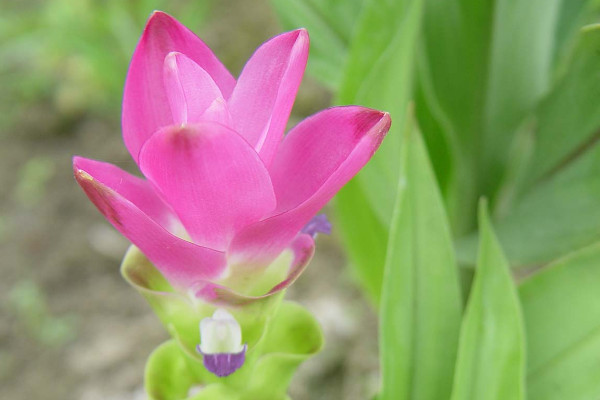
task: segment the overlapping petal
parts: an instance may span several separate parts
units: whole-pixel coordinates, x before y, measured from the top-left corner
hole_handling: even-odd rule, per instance
[[[144,188],[139,192],[137,187],[139,182],[126,177],[125,172],[118,172],[118,176],[125,177],[124,183],[119,177],[111,178],[107,174],[110,170],[117,171],[117,167],[109,168],[104,164],[78,158],[74,163],[74,176],[87,195],[100,211],[115,227],[147,256],[173,285],[184,287],[188,287],[194,282],[218,277],[223,270],[225,265],[224,253],[202,247],[177,237],[169,232],[136,205],[133,201],[138,201],[148,191]],[[128,199],[126,195],[130,196],[133,200]]]
[[[137,177],[128,173],[112,164],[76,156],[73,159],[73,164],[75,171],[82,170],[94,178],[94,180],[110,188],[131,202],[149,217],[154,220],[167,229],[170,229],[171,225],[176,217],[168,205],[163,202],[146,180]]]
[[[294,237],[302,228],[335,194],[348,181],[364,166],[378,147],[389,129],[391,122],[389,114],[356,106],[330,108],[303,121],[287,135],[282,143],[270,168],[270,173],[277,199],[277,208],[271,217],[249,226],[238,233],[232,242],[229,251],[229,258],[260,262],[268,261],[278,254]]]
[[[162,127],[174,124],[163,81],[163,65],[165,57],[172,52],[179,52],[184,54],[208,73],[216,83],[225,98],[229,97],[235,85],[235,80],[213,53],[196,35],[169,15],[156,11],[152,15],[148,21],[146,27],[134,53],[127,77],[124,92],[122,122],[124,141],[134,160],[138,161],[138,154],[144,142],[156,131]]]
[[[235,232],[249,224],[260,219],[275,208],[275,198],[268,172],[258,156],[245,140],[235,132],[224,126],[216,123],[206,122],[192,125],[167,127],[156,133],[147,141],[140,153],[139,165],[145,176],[154,183],[168,203],[172,206],[195,243],[215,249],[224,250]]]
[[[220,90],[209,74],[196,63],[181,53],[173,52],[165,56],[163,78],[168,100],[172,114],[173,121],[176,125],[199,122],[203,114],[215,103],[226,105]],[[226,107],[222,107],[225,114],[216,119],[216,121],[227,125]]]
[[[257,151],[266,165],[271,162],[282,136],[294,102],[295,97],[305,69],[308,55],[309,39],[306,30],[301,29],[282,34],[268,41],[258,48],[245,66],[228,102],[233,120],[234,127]]]

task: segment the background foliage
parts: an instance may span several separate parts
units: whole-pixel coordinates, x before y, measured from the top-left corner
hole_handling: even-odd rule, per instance
[[[523,399],[592,399],[600,396],[599,369],[590,359],[600,360],[595,344],[600,319],[590,316],[594,311],[578,305],[583,296],[593,305],[600,296],[586,292],[580,273],[591,282],[600,277],[600,259],[591,255],[600,238],[599,176],[600,46],[599,2],[583,0],[484,0],[410,0],[390,1],[351,1],[352,15],[343,15],[346,31],[336,34],[335,56],[315,53],[314,58],[342,74],[333,80],[327,68],[312,68],[313,75],[333,88],[338,103],[358,103],[392,112],[393,128],[373,161],[336,199],[337,220],[358,281],[375,304],[380,304],[381,355],[383,371],[382,399]],[[326,1],[327,6],[308,0],[295,2],[314,12],[294,13],[284,0],[272,0],[286,26],[317,26],[311,40],[333,42],[331,33],[322,29],[335,14],[339,1]],[[456,280],[447,276],[450,270],[461,277],[463,296],[468,299],[465,312],[439,309],[454,303],[446,297],[455,290]],[[477,202],[482,196],[488,199],[491,221],[482,207],[477,231]],[[571,310],[567,330],[557,327],[566,323],[561,307]],[[463,313],[459,339],[455,318]],[[419,145],[421,132],[428,156]],[[436,354],[439,363],[426,362]],[[559,308],[553,296],[561,296]],[[402,132],[408,124],[413,132]],[[445,393],[431,391],[432,385]],[[435,175],[428,173],[430,163]]]

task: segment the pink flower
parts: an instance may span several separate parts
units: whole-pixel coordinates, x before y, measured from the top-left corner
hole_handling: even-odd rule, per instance
[[[208,300],[227,296],[223,283],[232,271],[245,271],[251,279],[288,248],[295,254],[287,277],[268,294],[288,286],[298,275],[314,251],[313,237],[300,231],[338,190],[362,168],[378,147],[390,127],[389,114],[357,106],[337,107],[322,111],[301,122],[284,137],[283,133],[306,65],[309,43],[308,33],[301,29],[276,36],[260,46],[248,61],[237,81],[198,37],[167,14],[156,11],[150,18],[133,56],[124,91],[122,122],[124,142],[146,180],[134,176],[110,164],[78,157],[74,158],[74,176],[90,199],[111,223],[146,255],[174,287],[189,290]]]

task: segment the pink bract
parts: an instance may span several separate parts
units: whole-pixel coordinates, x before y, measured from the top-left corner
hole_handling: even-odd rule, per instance
[[[300,231],[322,207],[368,162],[389,129],[391,121],[387,113],[356,106],[334,107],[318,113],[302,121],[284,137],[284,131],[307,61],[309,45],[308,33],[302,29],[281,34],[261,45],[248,61],[237,81],[199,38],[169,15],[156,11],[149,19],[133,56],[125,85],[122,120],[124,142],[146,180],[136,177],[110,164],[78,157],[73,160],[75,177],[89,198],[112,224],[145,254],[173,286],[182,289],[219,287],[219,280],[230,265],[243,266],[258,274],[284,250],[289,249],[296,254],[287,278],[268,293],[285,288],[296,278],[314,250],[314,239]],[[204,289],[196,291],[197,295],[210,300],[215,294]]]

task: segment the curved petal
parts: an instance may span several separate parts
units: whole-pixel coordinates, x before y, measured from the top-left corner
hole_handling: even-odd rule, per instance
[[[206,71],[216,83],[225,97],[229,96],[235,84],[235,80],[207,46],[192,32],[170,16],[162,12],[155,11],[148,20],[143,34],[135,50],[126,79],[123,101],[122,124],[124,141],[134,160],[138,161],[138,154],[144,142],[156,131],[163,126],[172,125],[173,121],[163,82],[163,66],[166,55],[171,52],[179,52],[184,54]]]
[[[209,74],[196,63],[181,53],[171,52],[165,57],[163,78],[166,92],[171,111],[174,124],[183,124],[199,122],[210,108],[215,108],[215,104],[222,105],[222,110],[226,112],[226,104],[220,90]],[[211,113],[210,116],[213,121],[227,124],[228,121],[217,113]]]
[[[348,170],[342,178],[346,181],[354,175],[371,156],[377,148],[390,127],[390,117],[386,113],[358,106],[343,106],[326,109],[300,122],[284,139],[269,170],[277,200],[276,214],[292,209],[313,196],[347,160],[355,152],[364,163]]]
[[[217,122],[228,127],[232,126],[231,122],[231,118],[226,101],[221,97],[214,100],[210,105],[198,119],[198,121],[208,121]]]
[[[171,224],[176,217],[170,208],[155,192],[149,183],[145,180],[130,174],[114,165],[107,163],[76,156],[73,159],[73,166],[75,170],[82,170],[86,172],[97,181],[104,185],[109,187],[131,202],[138,208],[152,219],[156,221],[162,226],[169,230]]]
[[[182,288],[187,288],[202,280],[217,278],[225,267],[225,258],[222,252],[199,246],[179,238],[168,232],[133,203],[114,188],[96,179],[87,171],[74,165],[74,174],[76,179],[89,198],[112,225],[135,245],[151,260],[172,285]]]
[[[269,165],[280,141],[289,117],[306,65],[309,46],[308,32],[304,28],[274,37],[259,47],[246,64],[228,102],[235,130],[239,132],[255,149],[260,155],[265,165]]]
[[[299,234],[293,241],[290,246],[293,253],[293,259],[288,271],[287,276],[280,282],[270,289],[267,293],[257,296],[247,295],[233,290],[225,286],[210,282],[199,283],[193,291],[196,297],[217,305],[238,306],[246,305],[261,299],[265,299],[289,287],[302,273],[314,255],[315,245],[314,241],[310,235],[304,234]]]
[[[271,177],[277,198],[277,208],[273,216],[245,228],[236,235],[228,251],[228,258],[255,261],[268,260],[276,256],[303,227],[337,192],[347,182],[366,164],[380,144],[389,129],[391,122],[389,114],[356,106],[330,108],[303,121],[286,136],[270,168]]]
[[[222,125],[215,123],[205,122],[193,125],[167,127],[154,134],[146,143],[140,153],[140,167],[143,173],[160,191],[163,197],[173,208],[195,243],[217,249],[224,249],[236,231],[260,219],[275,208],[275,198],[271,182],[267,171],[256,153],[237,133]]]

